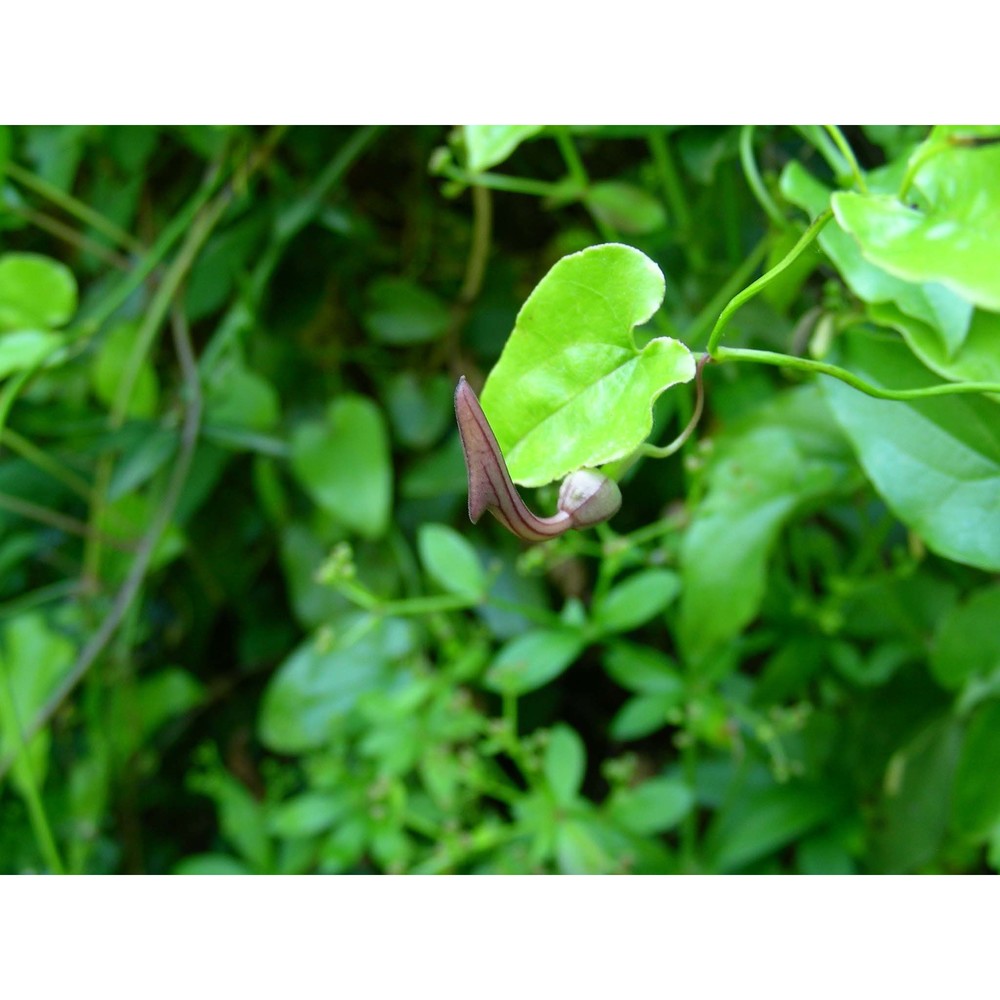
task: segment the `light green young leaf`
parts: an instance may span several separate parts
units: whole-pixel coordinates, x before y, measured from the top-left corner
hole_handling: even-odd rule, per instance
[[[654,338],[641,350],[634,345],[633,328],[649,319],[662,302],[665,287],[662,273],[652,260],[634,248],[619,244],[604,244],[564,257],[548,272],[522,307],[513,332],[481,395],[481,403],[507,461],[512,478],[522,485],[541,486],[580,468],[598,466],[630,454],[648,435],[652,426],[652,402],[669,386],[694,378],[695,362],[684,344],[669,338]]]
[[[63,264],[44,256],[31,253],[8,253],[0,256],[0,332],[23,328],[51,329],[64,325],[75,313],[77,302],[77,288],[74,276]]]
[[[1000,184],[1000,148],[994,145],[974,149],[953,147],[930,158],[916,174],[915,185],[927,200],[919,207],[911,207],[892,195],[866,195],[843,191],[834,195],[831,202],[839,224],[856,239],[865,257],[893,274],[913,282],[940,282],[983,308],[1000,312]]]
[[[346,527],[368,538],[376,538],[382,535],[388,525],[392,488],[392,470],[385,422],[378,406],[366,397],[348,394],[331,403],[325,418],[303,423],[293,433],[291,444],[292,469],[302,486],[316,502]]]
[[[64,341],[63,334],[31,329],[14,331],[0,336],[0,379],[5,378],[13,372],[34,368],[55,352]]]
[[[463,127],[467,165],[469,170],[476,173],[488,170],[504,161],[510,156],[520,143],[538,134],[545,127],[540,125],[468,125]]]
[[[822,389],[838,421],[850,439],[868,478],[896,515],[924,539],[930,549],[948,558],[990,571],[1000,570],[1000,424],[994,403],[967,394],[901,402],[876,399],[860,393],[836,379],[824,379]],[[862,377],[891,389],[935,384],[933,377],[898,339],[859,330],[851,331],[842,338],[844,354],[841,364]]]
[[[682,700],[683,690],[679,684],[675,693],[670,691],[640,694],[626,701],[613,718],[610,724],[609,731],[616,740],[627,741],[643,738],[665,727],[668,722],[668,716]]]

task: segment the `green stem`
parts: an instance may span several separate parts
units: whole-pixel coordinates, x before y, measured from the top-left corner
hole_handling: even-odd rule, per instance
[[[665,134],[658,130],[649,134],[648,141],[656,171],[666,203],[680,233],[687,233],[691,227],[691,215],[679,173],[670,151]]]
[[[89,502],[91,498],[91,486],[87,481],[15,431],[10,428],[4,428],[0,433],[0,443],[7,446],[10,450],[49,474],[53,478],[62,483],[79,496]]]
[[[831,376],[872,397],[891,400],[909,400],[948,395],[978,393],[991,393],[1000,394],[1000,383],[974,382],[945,383],[931,386],[899,390],[887,389],[868,382],[847,370],[824,362],[762,350],[729,348],[718,348],[713,359],[721,362],[732,360],[774,365],[778,367]]]
[[[824,128],[848,163],[856,185],[862,193],[868,193],[866,182],[853,151],[846,139],[838,127],[834,125],[825,125]]]
[[[755,126],[751,125],[741,127],[739,145],[740,157],[746,179],[749,187],[768,217],[780,231],[788,227],[788,221],[770,195],[759,172],[753,151],[753,137]]]
[[[554,136],[567,167],[568,172],[574,183],[581,191],[586,191],[590,185],[590,179],[582,160],[577,150],[571,134],[566,126],[554,126]]]
[[[101,214],[82,202],[13,162],[6,164],[6,174],[17,183],[51,202],[103,234],[115,243],[129,251],[138,254],[145,252],[145,248],[141,242]]]
[[[3,713],[9,722],[14,744],[13,766],[29,813],[29,818],[38,848],[50,872],[60,875],[65,871],[38,787],[31,762],[27,755],[27,745],[14,700],[6,657],[0,657],[0,669],[3,675],[0,691]]]
[[[452,164],[446,164],[440,168],[440,175],[469,186],[479,186],[496,190],[554,199],[570,200],[578,193],[568,189],[564,182],[553,183],[529,178],[523,178],[486,172],[474,173],[466,171]]]
[[[905,201],[914,182],[916,175],[929,159],[951,148],[947,142],[925,142],[913,152],[908,161],[906,171],[901,182],[897,196],[900,201]]]
[[[809,226],[801,238],[782,260],[763,275],[732,298],[722,311],[710,335],[707,350],[711,356],[716,357],[724,327],[734,313],[744,304],[758,294],[775,278],[791,265],[798,257],[813,241],[822,229],[832,217],[832,210],[827,209]]]
[[[739,292],[765,258],[769,243],[769,237],[763,237],[743,261],[731,274],[726,281],[695,318],[684,333],[683,340],[690,347],[696,346],[729,300]]]

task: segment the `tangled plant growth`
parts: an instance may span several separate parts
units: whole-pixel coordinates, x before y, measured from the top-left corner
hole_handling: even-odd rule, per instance
[[[976,872],[1000,868],[1000,410],[1000,128],[577,128],[506,126],[456,129],[24,128],[0,129],[0,566],[0,866],[4,871],[353,872]]]

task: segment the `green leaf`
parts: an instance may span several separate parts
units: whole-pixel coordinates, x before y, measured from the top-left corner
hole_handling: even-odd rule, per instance
[[[979,148],[949,148],[928,159],[916,174],[915,185],[923,195],[923,202],[918,208],[902,203],[895,196],[841,192],[834,195],[831,202],[840,225],[856,239],[865,257],[895,275],[912,282],[939,282],[984,308],[1000,312],[1000,270],[996,265],[1000,252],[1000,148],[992,145]]]
[[[597,605],[594,612],[594,623],[602,633],[626,632],[638,627],[661,613],[679,594],[681,585],[679,575],[669,570],[659,569],[648,569],[635,574],[623,582],[616,585]]]
[[[193,855],[180,861],[173,869],[176,875],[212,875],[249,875],[254,873],[244,863],[228,855],[211,853],[205,854]]]
[[[578,631],[567,629],[538,629],[520,635],[504,645],[488,670],[485,680],[486,687],[493,691],[521,695],[547,684],[563,673],[576,659],[584,648],[583,640]]]
[[[882,303],[869,306],[869,315],[876,324],[899,331],[911,349],[927,367],[943,378],[953,381],[978,381],[1000,383],[1000,315],[982,310],[974,310],[965,335],[960,345],[950,348],[934,328],[904,313],[891,303]]]
[[[479,599],[486,591],[486,577],[475,550],[459,533],[447,526],[439,524],[427,524],[420,527],[418,534],[418,548],[421,560],[428,575],[447,592]]]
[[[666,223],[666,214],[659,200],[640,187],[622,181],[608,181],[592,185],[588,190],[584,200],[587,207],[597,220],[624,234],[633,235],[647,234],[663,227]]]
[[[101,343],[91,369],[91,380],[95,396],[108,407],[113,406],[118,393],[122,372],[130,358],[138,330],[138,322],[128,321],[115,326],[108,332]],[[140,366],[128,407],[127,416],[134,418],[151,418],[157,410],[159,392],[158,378],[152,364],[147,358]]]
[[[41,709],[71,668],[76,651],[73,643],[52,628],[40,613],[28,612],[6,621],[0,636],[0,683],[6,687],[0,699],[0,759],[19,751],[21,743],[19,735]],[[30,774],[24,770],[30,766],[34,784],[41,787],[45,780],[51,731],[45,726],[28,741],[24,754],[14,766],[12,774],[15,785],[23,792]]]
[[[435,340],[446,332],[451,322],[451,312],[448,306],[434,294],[404,278],[378,278],[368,286],[366,293],[367,306],[364,315],[365,326],[376,341],[393,346],[407,346]]]
[[[642,693],[675,695],[679,699],[683,692],[684,685],[674,661],[658,650],[650,647],[617,641],[605,654],[603,662],[607,672],[615,682],[629,690]]]
[[[13,372],[28,370],[40,365],[62,345],[64,337],[60,334],[38,330],[19,330],[0,335],[0,379],[5,378]]]
[[[609,731],[613,738],[620,741],[627,741],[641,739],[663,728],[668,724],[671,711],[681,702],[683,692],[679,690],[675,692],[661,692],[638,695],[628,700],[615,715],[611,721]]]
[[[273,835],[284,838],[310,837],[329,829],[347,810],[348,804],[345,798],[321,792],[306,792],[284,802],[274,810],[269,819],[269,829]]]
[[[75,313],[77,302],[77,286],[72,272],[62,264],[41,255],[30,253],[8,253],[0,256],[0,332],[22,328],[52,329],[64,325]]]
[[[217,367],[213,372],[206,389],[206,422],[231,426],[254,431],[265,431],[273,429],[280,421],[280,402],[276,390],[262,375],[246,367],[241,361],[234,360]]]
[[[932,860],[940,851],[947,829],[954,776],[959,747],[960,730],[952,718],[947,717],[928,724],[893,755],[886,770],[883,798],[877,804],[871,847],[873,862],[881,873],[905,873],[915,871]]]
[[[469,170],[478,173],[489,169],[499,164],[509,157],[520,143],[538,134],[545,127],[540,125],[468,125],[463,127],[463,133],[466,150],[466,162]]]
[[[842,440],[832,427],[828,411],[814,387],[781,395],[742,426],[736,426],[718,442],[708,472],[708,489],[684,537],[681,550],[682,582],[679,626],[681,643],[688,656],[698,659],[731,640],[755,615],[763,598],[768,557],[783,524],[803,505],[845,487],[850,461]]]
[[[646,835],[663,832],[676,826],[690,811],[694,804],[694,797],[690,787],[675,779],[663,777],[648,780],[637,786],[625,789],[615,794],[608,804],[609,818],[620,826],[635,834]]]
[[[834,220],[821,231],[818,241],[822,249],[838,269],[848,286],[860,298],[870,304],[893,303],[902,313],[925,324],[937,333],[942,350],[949,356],[959,349],[966,338],[973,313],[972,304],[950,289],[939,283],[916,284],[889,273],[866,258],[855,240]],[[781,176],[781,190],[790,201],[815,216],[830,206],[831,191],[814,178],[799,163],[791,162]]]
[[[454,386],[445,376],[431,376],[423,379],[411,372],[400,372],[389,379],[386,388],[386,403],[392,427],[394,438],[407,447],[423,449],[430,446],[440,438],[447,427],[453,426],[454,412],[452,401]]]
[[[923,538],[930,549],[948,558],[994,572],[1000,569],[1000,422],[995,405],[985,399],[962,395],[901,402],[876,399],[860,393],[836,379],[823,379],[822,387],[836,418],[850,439],[869,479],[896,515]],[[897,339],[855,330],[842,337],[844,366],[872,382],[891,388],[909,388],[934,384],[932,376]]]
[[[648,436],[652,427],[652,403],[667,387],[694,378],[695,362],[685,345],[668,338],[654,338],[641,351],[635,347],[632,330],[655,314],[664,296],[664,278],[656,264],[634,247],[606,243],[560,259],[545,276],[522,307],[512,333],[482,392],[481,402],[516,482],[529,486],[543,485],[580,468],[597,466],[628,455]]]
[[[563,874],[600,874],[608,872],[613,863],[592,831],[590,825],[578,820],[569,820],[560,824],[556,832],[555,852],[559,871]]]
[[[807,785],[791,783],[748,791],[719,812],[707,836],[706,843],[715,869],[723,874],[738,871],[782,848],[816,827],[835,813],[839,804],[837,798],[826,789]]]
[[[573,729],[564,725],[558,725],[549,732],[543,759],[543,773],[557,803],[562,806],[568,806],[576,799],[583,781],[586,765],[586,752],[582,739]]]
[[[970,720],[962,746],[955,777],[953,823],[956,829],[967,836],[978,840],[985,838],[1000,821],[1000,701],[993,700],[979,706]]]
[[[947,689],[960,689],[972,678],[978,675],[985,677],[1000,673],[1000,584],[977,590],[967,601],[952,609],[940,624],[931,650],[930,667],[936,679]]]
[[[296,753],[323,747],[364,694],[389,688],[394,678],[394,667],[413,649],[414,633],[411,624],[397,619],[376,620],[360,639],[344,647],[320,648],[314,640],[309,640],[296,649],[279,667],[264,693],[258,727],[261,741],[272,750],[282,753]],[[347,618],[343,624],[343,632],[348,633],[357,618]]]
[[[292,436],[291,445],[292,468],[298,480],[313,500],[344,526],[368,538],[379,538],[387,529],[391,504],[392,472],[386,429],[381,412],[375,403],[363,396],[346,395],[331,403],[325,419],[305,422],[297,427]]]

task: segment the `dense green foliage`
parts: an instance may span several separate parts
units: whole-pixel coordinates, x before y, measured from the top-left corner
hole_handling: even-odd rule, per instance
[[[1000,130],[986,128],[714,128],[493,126],[458,129],[0,127],[0,870],[91,872],[978,872],[1000,868]],[[533,509],[550,512],[563,474],[598,464],[621,483],[624,505],[608,524],[526,546],[488,517],[471,527],[451,393],[463,373],[475,389]],[[670,447],[694,413],[699,379],[705,408],[693,435]]]

